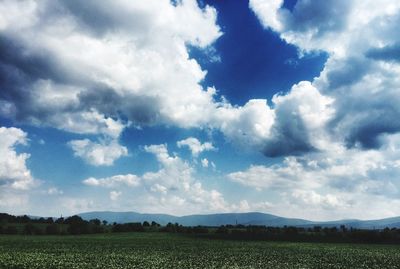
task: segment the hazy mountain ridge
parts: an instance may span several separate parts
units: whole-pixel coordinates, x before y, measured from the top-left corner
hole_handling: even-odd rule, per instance
[[[119,223],[153,221],[165,226],[168,222],[181,224],[185,226],[218,226],[231,224],[232,225],[238,224],[247,225],[261,225],[282,227],[283,226],[289,226],[306,227],[318,225],[324,227],[328,227],[344,225],[348,227],[371,229],[381,229],[387,227],[391,228],[400,227],[400,217],[396,217],[374,220],[360,220],[354,219],[331,221],[322,222],[305,220],[306,219],[287,218],[269,214],[257,212],[239,213],[204,214],[180,216],[176,216],[165,214],[151,214],[132,212],[96,211],[77,214],[86,220],[97,218],[101,220],[105,220],[110,223],[116,222]]]

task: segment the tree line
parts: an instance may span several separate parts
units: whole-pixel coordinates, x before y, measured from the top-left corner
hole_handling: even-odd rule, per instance
[[[76,215],[65,218],[61,217],[56,219],[52,218],[32,218],[26,215],[22,216],[15,216],[4,213],[0,213],[0,234],[14,234],[37,235],[47,234],[48,235],[69,235],[90,234],[110,232],[143,232],[147,230],[154,230],[161,226],[154,221],[150,223],[146,221],[142,223],[131,223],[119,224],[115,223],[109,224],[106,220],[92,219],[88,221]]]
[[[238,240],[292,241],[299,242],[337,242],[360,243],[385,243],[400,244],[400,229],[396,228],[375,229],[373,230],[350,228],[343,225],[339,227],[323,227],[319,226],[309,227],[293,227],[289,226],[279,227],[273,227],[249,225],[225,225],[218,227],[188,226],[184,226],[177,223],[172,223],[162,226],[154,221],[148,222],[148,221],[132,223],[110,223],[98,219],[94,219],[87,221],[76,215],[65,218],[32,218],[28,216],[15,216],[4,213],[0,213],[0,234],[51,235],[71,235],[105,233],[134,232],[161,232],[183,234],[197,237],[215,239]]]

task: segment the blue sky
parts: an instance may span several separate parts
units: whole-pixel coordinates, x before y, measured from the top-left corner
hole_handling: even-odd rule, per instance
[[[0,136],[0,211],[18,214],[57,216],[96,210],[131,211],[180,214],[260,211],[284,216],[323,220],[347,218],[380,218],[400,215],[399,177],[400,173],[399,134],[400,39],[396,33],[400,17],[400,4],[393,0],[374,1],[346,0],[321,2],[317,0],[183,1],[104,1],[101,6],[95,1],[5,1],[0,4]]]

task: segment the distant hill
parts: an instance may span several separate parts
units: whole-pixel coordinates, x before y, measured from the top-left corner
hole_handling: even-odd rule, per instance
[[[316,225],[324,227],[330,227],[343,225],[350,227],[368,229],[382,229],[386,227],[392,228],[395,227],[400,227],[400,217],[389,218],[377,220],[358,220],[354,219],[350,220],[343,220],[324,222],[318,222],[301,219],[279,217],[274,215],[256,212],[242,213],[227,213],[215,214],[193,215],[181,216],[181,217],[165,214],[146,214],[134,212],[120,212],[98,211],[78,214],[84,219],[87,220],[97,218],[101,220],[105,220],[110,223],[116,222],[119,223],[153,221],[165,226],[168,222],[181,224],[185,226],[195,226],[199,225],[204,226],[218,226],[231,224],[232,225],[238,224],[247,225],[261,225],[281,227],[284,226],[311,227]]]
[[[281,226],[288,225],[296,226],[311,225],[313,222],[301,219],[293,219],[285,218],[269,214],[255,212],[245,213],[228,213],[216,214],[194,215],[190,215],[178,217],[176,216],[164,214],[145,214],[134,212],[112,212],[106,211],[104,212],[90,212],[78,214],[85,220],[96,218],[110,222],[124,223],[129,222],[133,222],[154,221],[163,225],[167,224],[168,222],[181,224],[185,226],[195,226],[199,225],[206,226],[218,226],[230,224],[257,225]]]

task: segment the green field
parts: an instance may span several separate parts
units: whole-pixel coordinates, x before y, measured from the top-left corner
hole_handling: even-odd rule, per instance
[[[130,233],[128,234],[112,234],[68,236],[0,236],[0,268],[72,268],[195,268],[294,268],[400,268],[400,246],[302,243],[293,243],[241,241],[229,241],[191,238],[180,235],[163,233]]]

